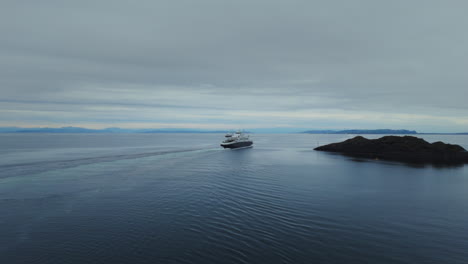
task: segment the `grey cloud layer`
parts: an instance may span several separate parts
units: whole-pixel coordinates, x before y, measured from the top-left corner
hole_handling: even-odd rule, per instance
[[[468,106],[465,101],[468,82],[465,72],[468,67],[468,18],[465,14],[468,5],[466,1],[235,1],[122,1],[1,1],[0,6],[0,88],[0,110],[9,116],[0,119],[5,124],[23,123],[48,124],[59,123],[108,122],[138,120],[142,122],[221,123],[237,122],[275,124],[275,117],[286,115],[280,124],[295,126],[306,126],[315,120],[315,126],[353,126],[352,116],[360,116],[364,122],[353,121],[356,126],[386,125],[378,117],[389,116],[389,125],[430,128],[430,122],[457,130],[467,129]],[[328,116],[336,123],[324,122]],[[251,112],[241,118],[243,111]]]

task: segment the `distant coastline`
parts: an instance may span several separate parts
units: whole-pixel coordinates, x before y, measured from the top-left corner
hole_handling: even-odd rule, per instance
[[[42,128],[32,128],[10,127],[0,127],[0,133],[225,133],[228,131],[222,130],[215,130],[181,129],[173,129],[169,128],[155,129],[132,129],[114,128],[96,129],[92,129],[77,127],[72,127],[50,128],[46,127]]]
[[[0,127],[0,133],[145,133],[149,134],[154,133],[226,133],[233,130],[213,130],[195,129],[173,128],[147,129],[133,129],[115,128],[93,129],[78,127],[73,127],[69,127],[51,128],[47,127],[35,128],[9,127]],[[348,134],[352,135],[363,134],[399,135],[468,135],[468,132],[445,133],[435,132],[418,132],[414,130],[408,130],[400,129],[402,130],[386,129],[370,129],[372,130],[362,129],[336,130],[321,130],[293,131],[286,131],[276,128],[272,128],[270,129],[248,129],[249,133],[275,133],[306,134]]]
[[[350,130],[315,130],[305,131],[301,133],[314,134],[407,134],[405,135],[420,134],[416,131],[412,130],[407,130],[401,129],[403,130],[382,129],[365,130],[359,129],[354,129]]]
[[[447,135],[468,135],[468,132],[445,133],[433,132],[434,133],[428,132],[421,133],[414,130],[404,130],[380,129],[366,130],[355,129],[351,130],[313,130],[301,132],[308,134],[353,134],[351,135],[360,134],[371,134],[394,135]]]

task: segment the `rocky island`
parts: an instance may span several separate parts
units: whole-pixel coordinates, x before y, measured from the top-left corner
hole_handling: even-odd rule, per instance
[[[315,148],[318,151],[325,151],[341,153],[350,156],[374,159],[391,160],[415,163],[457,164],[468,163],[468,152],[462,147],[458,145],[448,144],[441,142],[430,143],[421,138],[410,136],[387,136],[377,139],[368,139],[361,136],[357,136],[342,142],[329,144]]]

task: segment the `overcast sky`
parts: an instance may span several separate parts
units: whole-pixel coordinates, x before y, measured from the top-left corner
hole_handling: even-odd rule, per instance
[[[126,1],[1,0],[0,8],[0,126],[77,126],[93,128],[114,127],[141,128],[205,128],[209,129],[289,127],[293,129],[399,128],[443,132],[468,131],[468,1],[394,0],[327,0],[313,1],[237,0],[233,1],[209,0]]]

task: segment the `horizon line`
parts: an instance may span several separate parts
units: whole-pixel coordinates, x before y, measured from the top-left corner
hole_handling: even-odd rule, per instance
[[[144,132],[157,131],[170,130],[167,132],[182,131],[189,131],[212,132],[225,132],[239,129],[221,128],[215,128],[211,129],[207,128],[195,128],[173,127],[145,128],[130,128],[114,127],[92,128],[77,126],[59,126],[55,127],[51,126],[35,126],[31,127],[15,126],[0,126],[0,129],[7,129],[1,132],[20,133],[25,133],[17,130],[45,130],[50,129],[54,130],[67,129],[77,129],[97,131],[113,130],[125,130],[135,132]],[[251,128],[241,129],[245,131],[252,130],[252,131],[259,130],[269,131],[280,130],[291,130],[283,133],[296,133],[315,134],[312,132],[317,132],[317,134],[322,134],[319,132],[332,132],[361,131],[366,132],[388,130],[389,134],[393,131],[407,131],[412,133],[401,133],[404,134],[467,134],[468,132],[422,132],[412,129],[393,129],[385,128],[369,129],[365,128],[361,129],[360,128],[346,129],[330,129],[328,128],[314,129],[287,127],[265,127],[261,128]],[[112,133],[114,132],[110,131],[108,132]]]

